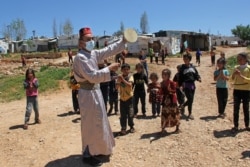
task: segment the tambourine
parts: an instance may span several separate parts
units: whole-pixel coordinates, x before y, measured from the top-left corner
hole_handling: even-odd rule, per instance
[[[124,38],[128,41],[126,42],[132,43],[136,42],[138,37],[138,36],[135,30],[131,28],[127,28],[124,32],[123,34]]]

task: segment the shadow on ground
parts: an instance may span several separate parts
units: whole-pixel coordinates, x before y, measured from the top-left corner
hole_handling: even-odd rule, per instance
[[[88,165],[83,163],[82,160],[82,155],[70,155],[70,156],[60,159],[54,160],[46,164],[45,167],[92,167]]]
[[[217,116],[203,116],[205,117],[200,117],[201,120],[204,120],[208,122],[209,121],[215,120],[219,117]]]
[[[16,125],[9,127],[9,131],[10,130],[23,129],[24,125],[25,124],[19,124],[21,125]],[[35,125],[37,123],[30,123],[27,125]]]
[[[81,117],[77,118],[76,118],[71,121],[74,123],[80,123],[81,121]]]
[[[149,116],[137,115],[138,116],[134,118],[137,119],[154,119],[158,117],[156,116]]]
[[[153,141],[160,140],[158,139],[174,134],[178,134],[174,131],[175,132],[169,132],[166,131],[162,132],[157,132],[145,134],[144,133],[141,137],[141,139],[149,139],[150,141],[151,144]]]
[[[68,112],[56,115],[59,117],[64,117],[69,116],[77,114],[76,113],[72,111],[68,111]]]
[[[60,159],[54,160],[46,164],[45,167],[91,167],[90,165],[83,163],[82,159],[82,155],[70,155],[70,156]],[[107,163],[110,162],[109,156],[97,156],[96,158],[100,159],[103,163]]]
[[[248,151],[246,151],[242,152],[242,155],[241,159],[250,158],[250,150]]]
[[[22,129],[24,125],[22,124],[20,125],[16,125],[9,127],[9,131],[10,130]]]
[[[243,132],[244,130],[243,129],[239,129],[237,132],[233,133],[231,129],[225,129],[227,130],[222,130],[220,131],[214,130],[214,132],[213,132],[215,137],[218,138],[233,137],[234,137],[239,133]]]

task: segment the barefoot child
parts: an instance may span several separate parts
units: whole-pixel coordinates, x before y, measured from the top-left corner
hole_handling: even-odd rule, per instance
[[[164,69],[162,72],[161,92],[162,96],[163,94],[162,106],[161,125],[162,129],[162,133],[164,132],[166,127],[172,127],[176,126],[176,128],[175,132],[179,132],[180,119],[180,115],[179,111],[177,107],[176,86],[175,82],[170,80],[171,75],[171,71],[168,69]]]
[[[130,131],[132,134],[135,130],[134,127],[133,116],[134,118],[133,103],[133,77],[129,75],[130,71],[130,65],[126,63],[124,63],[123,65],[122,63],[121,70],[122,74],[118,76],[117,83],[116,82],[120,95],[120,119],[121,131],[121,135],[126,135],[127,123],[128,121],[128,125],[130,126]]]
[[[26,72],[25,79],[23,83],[24,87],[26,90],[27,101],[25,117],[24,126],[23,128],[26,129],[28,129],[28,125],[31,113],[33,107],[35,114],[35,123],[36,123],[40,124],[41,122],[39,118],[38,101],[38,97],[37,99],[38,93],[38,81],[36,77],[33,69],[27,69]]]
[[[227,81],[229,78],[229,73],[227,69],[225,68],[226,62],[227,61],[223,58],[219,58],[217,61],[217,63],[218,71],[217,69],[214,73],[214,79],[216,82],[216,93],[218,105],[218,110],[219,114],[218,117],[223,118],[225,117],[225,109],[227,104],[228,96],[228,86]]]
[[[151,83],[149,83],[147,91],[149,94],[149,103],[151,103],[152,107],[152,116],[155,117],[157,113],[157,116],[160,116],[160,113],[162,97],[160,93],[161,87],[160,83],[158,81],[158,77],[157,73],[151,73],[150,76]]]

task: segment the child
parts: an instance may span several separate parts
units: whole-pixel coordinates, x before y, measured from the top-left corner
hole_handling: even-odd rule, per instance
[[[220,58],[219,59],[223,58],[225,61],[225,65],[226,63],[225,53],[224,52],[220,52]],[[214,70],[218,70],[218,65],[216,63],[216,69]],[[218,59],[217,60],[218,62]]]
[[[115,114],[117,114],[118,110],[118,91],[116,87],[116,80],[118,76],[118,74],[116,72],[112,71],[111,72],[111,81],[109,83],[109,102],[110,108],[108,114],[109,115],[111,115],[113,108],[114,105]]]
[[[25,67],[26,65],[26,60],[24,56],[25,55],[21,55],[22,66]]]
[[[122,74],[118,76],[117,82],[116,84],[120,94],[120,119],[121,131],[121,135],[125,135],[126,134],[127,122],[128,120],[128,124],[130,127],[130,132],[133,133],[134,133],[135,129],[134,128],[134,124],[133,119],[134,115],[133,106],[133,77],[129,75],[130,71],[130,65],[126,63],[124,63],[123,65],[122,63],[121,70]]]
[[[134,117],[137,117],[138,111],[138,106],[139,98],[141,103],[141,108],[143,116],[145,117],[146,115],[146,95],[145,88],[144,84],[148,85],[148,80],[146,74],[144,72],[144,68],[142,64],[141,63],[137,63],[135,67],[137,72],[133,75],[134,85]]]
[[[228,94],[228,86],[227,81],[229,78],[229,73],[227,69],[225,68],[226,62],[227,61],[223,58],[219,58],[217,61],[217,63],[218,71],[217,69],[214,73],[214,79],[216,82],[216,91],[218,106],[218,110],[219,114],[218,117],[223,118],[225,117],[225,109],[227,104]]]
[[[80,114],[79,106],[78,101],[78,91],[80,87],[80,86],[77,82],[74,77],[74,75],[73,70],[70,77],[70,86],[72,90],[72,100],[74,111],[76,114]]]
[[[239,123],[238,124],[239,118],[239,114],[240,104],[242,101],[243,105],[243,109],[245,126],[246,130],[250,131],[249,124],[249,110],[250,90],[250,65],[248,65],[247,54],[248,53],[239,53],[237,57],[238,64],[235,68],[232,74],[231,79],[233,82],[234,88],[233,92],[234,106],[234,115],[233,113],[234,121],[234,127],[232,128],[232,132],[235,133],[239,130],[238,129]]]
[[[152,107],[152,116],[155,117],[157,112],[157,116],[160,116],[160,112],[162,97],[160,93],[160,91],[161,87],[159,82],[158,81],[158,77],[157,73],[151,73],[150,76],[151,83],[148,86],[147,92],[149,93],[149,102],[151,103]]]
[[[196,62],[198,65],[199,67],[200,65],[200,58],[202,55],[202,53],[198,47],[196,54]]]
[[[26,129],[28,129],[28,124],[32,110],[32,106],[33,107],[35,114],[35,123],[36,123],[40,124],[41,122],[39,118],[38,101],[38,97],[37,99],[38,93],[38,81],[36,77],[33,69],[27,69],[26,72],[25,79],[23,83],[24,87],[26,90],[27,101],[25,117],[24,126],[23,128]]]
[[[161,55],[162,65],[165,65],[165,49],[162,49],[161,51]]]
[[[211,59],[211,66],[214,66],[215,64],[215,57],[216,55],[213,49],[212,49],[210,53]]]
[[[225,59],[225,52],[220,52],[220,57]]]
[[[178,85],[180,74],[180,69],[182,65],[179,65],[175,68],[177,68],[177,72],[174,77],[173,80],[176,84],[176,91],[177,99],[179,106],[180,107],[185,101],[185,96],[184,92],[180,89],[179,83]],[[181,108],[181,114],[183,115],[185,111],[184,107],[182,110]]]
[[[121,64],[124,64],[125,63],[125,59],[127,52],[128,51],[124,50],[123,51],[115,56],[115,62],[117,62]]]
[[[147,76],[148,78],[148,68],[147,61],[147,57],[144,52],[145,51],[141,50],[140,53],[139,57],[138,57],[140,61],[140,63],[142,63]]]
[[[150,58],[150,63],[153,63],[154,51],[151,45],[148,50],[148,54]]]
[[[192,119],[193,120],[194,118],[192,114],[192,106],[194,98],[195,91],[196,87],[195,86],[195,82],[196,80],[200,82],[201,82],[201,79],[199,74],[195,67],[189,62],[192,60],[192,56],[190,53],[186,53],[188,54],[183,55],[183,59],[184,63],[181,67],[180,70],[179,84],[180,88],[183,88],[187,101],[183,104],[181,105],[179,109],[183,109],[186,106],[188,106],[188,113],[189,111],[188,119]]]
[[[162,96],[163,94],[162,107],[162,112],[161,121],[162,133],[163,133],[166,127],[172,127],[176,126],[176,128],[175,132],[178,133],[179,131],[180,119],[180,115],[179,111],[177,107],[176,86],[175,82],[170,80],[171,75],[171,71],[168,69],[164,69],[162,72],[161,92]]]
[[[155,61],[158,66],[158,63],[159,51],[158,51],[156,52],[155,53]]]
[[[68,60],[69,64],[71,61],[73,64],[73,54],[71,48],[68,48],[68,53],[67,51],[68,56]]]

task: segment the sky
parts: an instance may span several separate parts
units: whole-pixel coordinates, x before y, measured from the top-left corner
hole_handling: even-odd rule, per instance
[[[18,0],[5,0],[1,3],[0,18],[0,37],[2,37],[2,33],[3,27],[7,27],[12,21],[18,18],[23,20],[27,31],[26,39],[32,36],[32,31],[35,30],[36,36],[42,36],[53,37],[53,21],[55,20],[58,29],[57,31],[59,35],[59,25],[64,24],[67,19],[71,21],[73,28],[73,34],[77,34],[79,29],[86,26],[91,27],[94,35],[98,36],[107,35],[111,35],[118,30],[120,30],[121,22],[123,23],[125,28],[134,28],[140,30],[140,18],[145,11],[148,19],[149,33],[157,32],[160,30],[183,30],[207,33],[218,35],[228,36],[232,35],[230,30],[240,24],[245,25],[250,24],[250,0],[88,0],[30,0],[26,0],[22,1]]]

